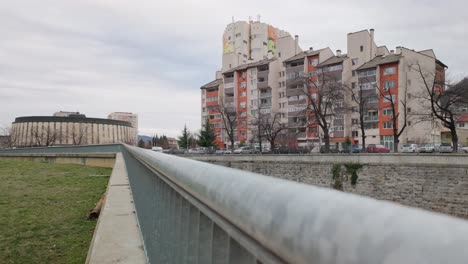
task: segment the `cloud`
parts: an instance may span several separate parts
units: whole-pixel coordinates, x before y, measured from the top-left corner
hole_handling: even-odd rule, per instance
[[[419,50],[433,48],[440,59],[449,66],[453,77],[458,78],[467,74],[468,52],[463,46],[467,41],[465,30],[468,24],[463,12],[467,5],[462,1],[437,2],[396,0],[391,3],[372,1],[336,1],[318,2],[299,0],[289,2],[279,1],[191,1],[187,0],[159,1],[90,0],[74,1],[49,0],[37,1],[17,0],[0,3],[0,109],[0,124],[10,123],[19,115],[49,115],[58,110],[80,111],[92,117],[106,117],[108,113],[115,111],[131,111],[139,114],[140,132],[148,134],[156,133],[176,136],[186,123],[191,130],[198,130],[200,126],[200,86],[212,80],[216,70],[221,66],[221,37],[224,29],[234,15],[236,20],[247,20],[250,15],[255,19],[257,14],[261,14],[261,19],[291,33],[300,35],[301,46],[305,49],[311,46],[318,48],[329,46],[333,49],[346,50],[346,33],[375,27],[377,45],[386,45],[391,49],[398,45]]]

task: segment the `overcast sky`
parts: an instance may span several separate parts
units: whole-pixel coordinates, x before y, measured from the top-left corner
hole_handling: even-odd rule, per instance
[[[467,5],[464,0],[452,1],[408,1],[404,0],[382,1],[314,1],[310,0],[262,1],[241,0],[231,1],[202,0],[196,1],[170,0],[127,1],[113,0],[53,0],[9,1],[0,1],[0,126],[11,124],[16,116],[50,115],[57,111],[80,111],[90,117],[107,117],[108,112],[125,111],[139,113],[140,134],[150,135],[154,133],[177,136],[186,123],[191,130],[200,129],[200,86],[214,79],[215,72],[221,65],[222,43],[222,33],[234,15],[235,20],[247,20],[260,14],[261,20],[300,37],[300,45],[304,50],[311,46],[316,49],[328,46],[333,50],[340,49],[346,52],[346,33],[374,27],[377,45],[386,45],[390,49],[400,46],[418,50],[433,48],[440,60],[449,66],[450,76],[456,80],[468,75],[468,33]]]

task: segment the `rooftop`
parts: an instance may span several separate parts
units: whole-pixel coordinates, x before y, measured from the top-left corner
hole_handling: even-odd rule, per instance
[[[222,79],[217,79],[215,80],[210,82],[200,87],[202,88],[199,89],[204,89],[216,87],[220,85],[221,83],[222,85]]]
[[[347,59],[349,59],[348,58],[347,54],[343,54],[339,56],[334,56],[317,65],[317,67],[322,67],[331,65],[341,63]]]
[[[286,63],[302,59],[304,59],[305,56],[310,56],[317,55],[324,49],[321,49],[317,50],[308,50],[301,52],[296,55],[285,60],[284,59],[284,63]]]
[[[268,64],[273,61],[277,59],[275,58],[271,58],[273,59],[264,59],[260,61],[256,62],[249,63],[240,65],[224,72],[222,74],[234,72],[236,71],[243,70],[250,68],[256,67]]]
[[[378,65],[390,63],[398,62],[402,56],[399,54],[390,54],[388,55],[382,56],[378,56],[376,57],[372,60],[364,64],[357,69],[358,70],[362,70],[366,69],[373,68],[377,67]]]
[[[466,114],[464,114],[459,117],[457,121],[457,123],[463,123],[468,122],[468,113]]]

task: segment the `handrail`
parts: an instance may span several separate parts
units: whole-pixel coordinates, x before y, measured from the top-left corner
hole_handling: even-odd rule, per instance
[[[289,263],[430,263],[467,263],[468,259],[468,221],[443,215],[355,195],[293,182],[164,154],[125,145],[126,150],[153,170],[162,174],[184,192],[188,193],[205,206],[216,212],[282,260]]]

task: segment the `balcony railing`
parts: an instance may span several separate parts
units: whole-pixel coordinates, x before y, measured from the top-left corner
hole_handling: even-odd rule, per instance
[[[233,83],[234,81],[234,77],[230,77],[228,78],[224,78],[224,82],[226,86],[227,83]]]
[[[259,98],[267,98],[272,97],[272,93],[270,92],[266,92],[268,93],[261,93],[259,94]]]
[[[265,81],[261,81],[257,82],[257,88],[266,88],[270,87],[268,86],[268,82],[266,79]]]

